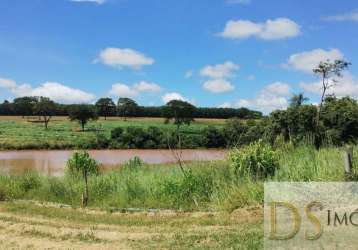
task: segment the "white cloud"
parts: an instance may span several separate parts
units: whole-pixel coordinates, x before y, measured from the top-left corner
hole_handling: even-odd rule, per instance
[[[191,78],[193,75],[193,71],[192,70],[188,70],[185,74],[185,78]]]
[[[71,0],[69,1],[74,2],[84,3],[86,2],[91,3],[102,4],[106,2],[106,0]]]
[[[99,54],[98,58],[93,62],[99,62],[103,64],[121,69],[121,68],[126,67],[138,70],[142,67],[146,65],[152,65],[155,61],[151,58],[137,51],[131,49],[125,48],[126,49],[114,48],[107,48],[103,50]]]
[[[208,81],[204,82],[203,87],[204,89],[213,93],[222,93],[229,92],[235,89],[235,87],[228,81],[224,79],[212,79],[210,80],[206,80]]]
[[[312,73],[313,68],[317,67],[318,66],[320,62],[328,60],[334,61],[335,60],[343,59],[345,57],[344,56],[340,50],[336,49],[325,50],[321,49],[315,49],[313,50],[304,52],[291,55],[288,60],[288,63],[284,66],[308,73]]]
[[[170,101],[174,100],[189,101],[180,94],[176,92],[170,92],[172,93],[167,93],[163,96],[162,97],[163,102],[166,103],[170,102]]]
[[[73,103],[88,103],[92,102],[95,98],[95,95],[85,92],[81,90],[72,88],[64,85],[60,83],[52,82],[48,82],[44,83],[39,87],[32,89],[31,94],[33,96],[43,96],[48,97],[53,100],[57,102],[70,104]]]
[[[7,79],[0,79],[0,87],[8,89],[15,97],[30,96],[42,96],[47,97],[51,99],[56,102],[63,103],[87,103],[91,102],[95,99],[95,95],[86,92],[81,90],[72,88],[63,84],[54,82],[46,82],[42,84],[38,87],[34,88],[29,84],[18,85],[15,81]]]
[[[109,90],[109,94],[113,96],[126,97],[134,97],[142,93],[156,93],[161,91],[163,89],[157,84],[144,81],[141,81],[131,86],[121,83],[117,83],[113,84],[110,91]]]
[[[135,84],[133,88],[137,91],[140,92],[151,92],[156,93],[154,92],[159,92],[161,91],[161,87],[157,84],[156,83],[152,83],[144,81],[142,81],[140,82]]]
[[[264,23],[257,23],[247,20],[231,20],[227,22],[223,32],[219,35],[225,38],[234,39],[243,39],[251,37],[256,37],[260,39],[267,40],[274,40],[290,38],[298,36],[301,32],[300,31],[300,26],[293,21],[287,18],[278,18],[274,20],[268,20]]]
[[[237,106],[242,107],[248,107],[260,110],[266,113],[268,113],[276,109],[283,109],[288,106],[288,102],[287,98],[290,94],[290,87],[288,84],[280,82],[276,82],[268,85],[259,92],[258,96],[254,99],[241,99],[237,102]]]
[[[213,78],[226,78],[230,77],[234,75],[234,72],[238,71],[240,68],[240,66],[230,61],[227,61],[222,64],[212,65],[208,65],[201,69],[200,74],[202,76]]]
[[[11,89],[16,87],[16,82],[10,79],[0,78],[0,87],[2,88]]]
[[[246,5],[251,3],[251,0],[226,0],[226,3],[231,4],[241,4]]]
[[[327,21],[353,21],[358,22],[358,10],[353,10],[353,11],[337,15],[325,17],[326,18],[322,18]]]
[[[327,90],[327,94],[334,94],[338,97],[350,96],[351,97],[358,99],[358,79],[353,76],[349,73],[345,73],[342,77],[343,78],[337,78],[335,83],[332,82],[332,87]],[[322,90],[322,84],[319,80],[315,82],[309,83],[302,82],[300,83],[300,87],[305,91],[315,94],[320,95]]]
[[[109,94],[113,96],[126,97],[134,97],[138,95],[138,92],[129,86],[125,84],[120,83],[116,83],[114,84],[113,84],[111,89],[109,92]]]
[[[231,108],[231,104],[228,102],[225,102],[217,107],[221,108]]]

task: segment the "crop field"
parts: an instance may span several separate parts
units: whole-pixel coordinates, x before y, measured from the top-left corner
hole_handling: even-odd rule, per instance
[[[55,117],[50,121],[48,130],[45,131],[43,123],[33,122],[38,118],[32,117],[31,119],[11,116],[0,116],[0,149],[38,149],[58,149],[75,148],[79,145],[83,144],[90,140],[95,138],[97,130],[109,138],[110,132],[113,128],[120,127],[136,126],[145,128],[151,126],[159,127],[167,129],[174,128],[174,124],[165,124],[163,118],[128,118],[126,122],[121,118],[109,118],[105,120],[102,118],[97,121],[88,123],[85,132],[81,132],[81,129],[78,123],[69,121],[67,117]],[[208,125],[221,126],[225,123],[225,120],[217,119],[197,119],[189,126],[182,126],[183,133],[196,133],[201,129],[207,127]]]

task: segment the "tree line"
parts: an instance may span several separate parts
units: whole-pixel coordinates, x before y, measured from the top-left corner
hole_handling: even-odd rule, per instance
[[[112,117],[119,116],[125,119],[128,117],[163,117],[163,113],[165,109],[165,106],[140,106],[133,100],[129,98],[119,98],[117,104],[110,98],[101,98],[94,104],[85,105],[96,112],[98,116],[106,117]],[[39,102],[46,103],[46,105],[50,105],[51,112],[53,116],[69,116],[73,109],[79,106],[75,104],[61,104],[53,102],[49,99],[47,100],[42,97],[19,97],[10,102],[6,100],[2,103],[0,103],[0,115],[7,116],[34,116],[39,115],[38,104]],[[199,118],[226,119],[234,117],[238,117],[242,119],[258,119],[262,117],[262,112],[252,110],[245,108],[222,108],[200,107],[196,107],[194,111],[194,117]]]

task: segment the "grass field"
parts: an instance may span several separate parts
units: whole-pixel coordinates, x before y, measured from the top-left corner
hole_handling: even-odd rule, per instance
[[[54,117],[49,124],[49,129],[45,131],[43,124],[30,122],[27,118],[0,116],[0,149],[62,149],[77,148],[89,141],[95,139],[95,131],[99,129],[105,136],[109,137],[110,132],[113,128],[120,127],[134,126],[145,127],[153,126],[158,127],[162,127],[168,129],[175,127],[171,124],[164,124],[164,118],[130,118],[126,121],[120,118],[108,118],[108,120],[101,119],[97,121],[88,123],[86,132],[81,132],[80,126],[75,122],[70,122],[67,117]],[[196,133],[201,129],[209,125],[222,126],[226,120],[214,119],[197,119],[191,126],[182,126],[183,133]]]
[[[261,207],[251,207],[237,210],[232,213],[202,212],[194,212],[188,213],[172,211],[129,213],[111,213],[99,211],[65,208],[60,208],[50,205],[33,204],[25,202],[0,202],[0,249],[140,249],[248,249],[253,250],[262,248],[263,228],[262,224],[263,216]]]

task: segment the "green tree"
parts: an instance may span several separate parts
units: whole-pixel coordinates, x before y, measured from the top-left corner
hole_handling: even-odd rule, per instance
[[[38,96],[37,101],[34,106],[34,113],[39,116],[42,117],[45,125],[45,129],[48,129],[48,124],[53,116],[56,114],[56,105],[53,101],[46,97],[39,97]]]
[[[322,112],[321,116],[322,124],[326,132],[325,134],[328,141],[336,145],[341,145],[345,143],[354,142],[358,139],[358,106],[357,101],[349,97],[345,97],[340,99],[331,96],[326,98],[325,102],[322,108]]]
[[[80,104],[78,105],[73,105],[70,110],[69,113],[69,119],[72,121],[78,121],[82,128],[83,133],[85,130],[85,126],[90,120],[94,120],[93,121],[98,119],[98,117],[94,107],[92,105]]]
[[[96,102],[95,107],[96,105],[96,110],[99,116],[104,116],[105,120],[109,116],[115,115],[116,107],[116,106],[112,99],[110,98],[101,98]]]
[[[117,109],[119,116],[124,117],[122,118],[126,121],[128,116],[132,116],[135,115],[135,114],[138,109],[138,104],[133,100],[129,98],[119,98],[117,105]]]
[[[37,103],[37,98],[35,97],[18,97],[20,98],[15,98],[13,102],[14,106],[15,112],[23,117],[25,116],[29,116],[33,114],[35,104]]]
[[[337,80],[333,78],[336,77],[341,77],[342,75],[342,71],[343,71],[349,67],[350,63],[343,60],[336,60],[332,62],[328,60],[324,62],[320,62],[318,66],[312,70],[315,74],[320,76],[322,84],[322,89],[320,101],[319,105],[319,109],[317,115],[317,127],[319,123],[322,107],[324,101],[326,96],[327,90],[334,86]]]
[[[290,101],[290,105],[291,107],[295,107],[300,106],[307,102],[309,99],[310,98],[305,97],[303,93],[297,93],[299,94],[295,94],[291,97]]]
[[[196,108],[195,106],[187,102],[179,100],[173,100],[169,102],[163,107],[163,115],[166,119],[166,123],[173,119],[175,125],[177,126],[177,130],[179,130],[180,126],[184,124],[190,125],[190,123],[194,121],[194,119]]]
[[[72,176],[75,176],[82,175],[85,187],[82,196],[82,207],[86,207],[88,203],[89,196],[88,187],[88,176],[91,174],[98,174],[99,167],[96,161],[89,156],[88,152],[83,151],[85,152],[75,152],[72,156],[67,162],[67,169]]]

